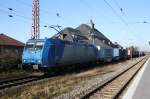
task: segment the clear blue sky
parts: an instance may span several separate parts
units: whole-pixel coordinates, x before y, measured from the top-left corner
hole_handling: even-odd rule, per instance
[[[56,33],[55,31],[47,28],[42,27],[45,25],[54,25],[58,24],[62,26],[63,26],[63,28],[67,27],[71,27],[75,28],[81,24],[82,23],[88,23],[88,21],[92,18],[95,24],[95,27],[110,39],[110,40],[115,41],[126,47],[126,46],[135,45],[140,47],[140,49],[150,50],[150,46],[148,44],[149,39],[150,41],[150,8],[149,3],[150,5],[150,0],[106,0],[112,7],[116,12],[118,15],[117,17],[110,7],[103,1],[105,0],[40,0],[40,6],[41,10],[40,13],[41,37],[50,37]],[[4,33],[7,35],[17,39],[23,42],[26,42],[30,37],[31,26],[32,20],[31,21],[32,9],[32,0],[0,0],[0,33]],[[56,13],[60,13],[60,17],[56,17]],[[9,11],[8,8],[13,8],[14,11]],[[13,18],[8,17],[8,15],[13,15]],[[121,12],[120,8],[123,8],[122,12]],[[141,23],[145,21],[149,23]],[[122,18],[125,22],[121,21]]]

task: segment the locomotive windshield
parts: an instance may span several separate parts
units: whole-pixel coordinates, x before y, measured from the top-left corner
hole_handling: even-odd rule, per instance
[[[35,45],[35,49],[36,51],[41,50],[44,44],[44,42],[36,42]]]
[[[38,51],[42,49],[44,44],[44,42],[27,42],[25,49],[27,49],[31,51]]]
[[[25,49],[27,49],[33,51],[34,51],[34,42],[27,42],[26,47],[25,45]]]

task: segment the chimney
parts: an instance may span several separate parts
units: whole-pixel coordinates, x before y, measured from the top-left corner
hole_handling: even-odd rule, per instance
[[[94,29],[94,24],[92,20],[92,18],[88,24],[91,28],[92,29]]]

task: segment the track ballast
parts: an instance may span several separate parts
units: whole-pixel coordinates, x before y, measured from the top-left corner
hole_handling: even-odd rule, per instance
[[[115,99],[119,97],[123,91],[127,86],[129,83],[134,77],[138,72],[144,64],[147,61],[148,57],[144,58],[143,59],[132,66],[119,74],[110,80],[105,83],[101,86],[97,87],[96,89],[91,91],[91,92],[84,95],[81,95],[80,99],[88,99],[86,98],[91,99]]]

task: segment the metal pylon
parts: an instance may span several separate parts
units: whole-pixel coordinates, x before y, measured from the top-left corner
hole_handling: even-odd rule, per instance
[[[32,0],[33,4],[32,2],[32,32],[31,30],[32,36],[31,37],[32,39],[36,39],[40,38],[40,20],[39,16],[40,12],[39,14],[40,11],[39,6],[39,0]]]

